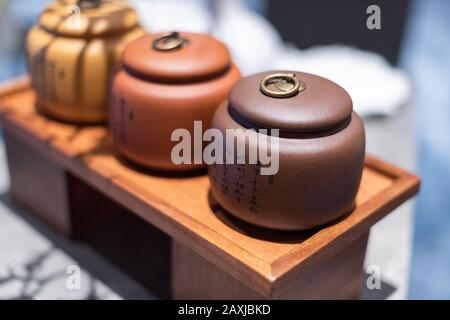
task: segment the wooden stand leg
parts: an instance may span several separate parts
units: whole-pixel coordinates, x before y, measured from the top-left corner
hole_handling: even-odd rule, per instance
[[[292,284],[284,291],[272,297],[264,297],[220,268],[214,265],[183,245],[174,241],[172,248],[172,293],[174,299],[298,299],[358,299],[363,279],[363,265],[368,237],[368,232],[346,248],[337,253],[321,266],[317,267],[307,276]]]
[[[34,150],[18,138],[5,127],[4,134],[10,177],[10,191],[13,198],[28,208],[39,218],[60,232],[67,236],[72,236],[72,226],[69,207],[67,183],[67,175],[64,169]]]
[[[172,243],[172,298],[179,300],[203,300],[207,299],[214,300],[242,299],[255,300],[260,300],[265,298],[255,292],[250,288],[221,269],[178,242],[174,241]]]
[[[91,186],[76,177],[69,174],[68,180],[70,199],[70,208],[72,214],[74,237],[77,241],[85,242],[135,280],[160,298],[165,299],[170,298],[170,266],[171,238],[167,235]],[[101,272],[97,272],[99,278],[101,279]],[[121,288],[114,288],[120,292]]]

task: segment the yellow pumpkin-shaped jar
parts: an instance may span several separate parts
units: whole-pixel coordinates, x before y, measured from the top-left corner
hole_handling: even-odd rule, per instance
[[[79,124],[92,124],[105,122],[107,116],[107,100],[111,75],[114,69],[120,62],[123,50],[127,43],[146,34],[138,23],[137,13],[123,0],[65,0],[53,2],[41,15],[37,25],[30,30],[27,40],[27,57],[28,67],[37,97],[36,108],[43,114],[61,121]]]

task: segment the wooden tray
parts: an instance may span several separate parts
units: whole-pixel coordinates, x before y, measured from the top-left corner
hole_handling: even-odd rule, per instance
[[[361,187],[357,197],[357,207],[350,215],[326,227],[308,232],[281,233],[258,229],[236,220],[223,213],[210,195],[208,178],[204,175],[187,177],[170,177],[158,176],[139,171],[122,162],[114,155],[107,130],[103,127],[78,127],[53,121],[36,113],[34,107],[35,96],[27,77],[0,87],[0,107],[6,139],[13,187],[18,174],[13,171],[24,170],[27,162],[33,162],[33,158],[23,160],[21,165],[11,159],[16,144],[22,144],[60,170],[68,172],[120,204],[172,238],[172,298],[355,298],[361,284],[362,263],[370,227],[417,192],[419,187],[419,177],[367,155]],[[70,234],[70,222],[60,229]],[[39,206],[36,202],[28,202],[28,207]],[[21,189],[15,191],[20,201]]]

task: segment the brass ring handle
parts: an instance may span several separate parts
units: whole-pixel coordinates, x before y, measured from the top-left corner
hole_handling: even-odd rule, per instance
[[[291,97],[305,90],[307,85],[300,81],[296,78],[295,74],[276,73],[269,75],[262,80],[260,86],[261,92],[270,97],[279,98],[286,98]]]
[[[88,9],[92,9],[96,8],[100,6],[100,0],[77,0],[77,5],[81,10]]]
[[[184,38],[177,32],[169,32],[171,33],[166,33],[158,37],[154,40],[152,44],[152,48],[159,51],[169,51],[173,50],[178,49],[188,44],[188,40]]]

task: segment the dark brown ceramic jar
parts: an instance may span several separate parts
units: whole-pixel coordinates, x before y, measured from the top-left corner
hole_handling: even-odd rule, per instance
[[[208,166],[212,193],[219,204],[231,214],[247,222],[264,227],[283,230],[299,230],[310,229],[330,222],[350,212],[355,207],[355,199],[361,180],[364,162],[365,148],[365,135],[362,121],[353,110],[351,98],[345,90],[329,80],[310,74],[298,72],[264,72],[242,79],[231,91],[228,101],[220,106],[213,119],[212,126],[225,134],[226,129],[279,129],[279,138],[273,137],[279,144],[279,162],[278,171],[272,175],[261,175],[261,163],[251,164],[216,164]],[[246,139],[242,134],[236,136],[237,143],[243,142],[247,149],[256,144],[256,138],[263,133],[254,133]],[[266,147],[259,145],[259,149]]]
[[[171,157],[172,148],[178,143],[170,140],[175,129],[185,128],[194,136],[194,121],[202,121],[202,130],[209,129],[214,111],[227,97],[231,88],[240,78],[240,73],[231,60],[229,52],[225,45],[206,34],[175,33],[151,34],[129,44],[125,49],[123,67],[114,77],[112,85],[112,96],[110,106],[110,125],[115,145],[123,156],[135,163],[153,169],[169,171],[181,171],[197,169],[204,167],[204,163],[175,164]]]

